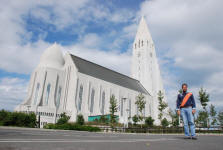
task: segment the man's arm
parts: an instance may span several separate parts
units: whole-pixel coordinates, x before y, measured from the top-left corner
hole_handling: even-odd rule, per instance
[[[193,95],[191,95],[192,109],[192,113],[195,114],[196,112],[196,105],[195,100]]]
[[[192,107],[192,109],[196,109],[196,105],[195,100],[193,95],[191,95]]]
[[[176,110],[178,115],[180,115],[180,95],[179,93],[177,98],[176,105]]]
[[[176,109],[177,111],[180,110],[180,96],[179,93],[177,98],[176,105]]]

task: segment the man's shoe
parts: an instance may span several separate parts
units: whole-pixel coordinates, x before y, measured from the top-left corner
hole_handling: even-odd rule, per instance
[[[184,137],[184,139],[191,139],[191,137]]]
[[[190,139],[194,140],[197,140],[197,137],[193,137]]]

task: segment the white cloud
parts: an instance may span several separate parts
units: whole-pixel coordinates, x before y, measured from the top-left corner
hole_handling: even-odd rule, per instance
[[[89,47],[93,48],[96,47],[100,47],[100,45],[101,45],[103,41],[102,42],[103,38],[102,40],[96,33],[89,33],[85,35],[83,35],[85,36],[80,39],[80,43],[77,44],[79,45],[83,45],[85,47]]]
[[[3,109],[12,110],[19,104],[23,101],[26,95],[27,91],[27,87],[28,83],[27,80],[22,79],[18,78],[14,78],[3,77],[5,78],[0,78],[0,96],[1,94],[0,103],[0,109]]]
[[[29,15],[33,19],[38,19],[42,22],[46,24],[53,24],[56,28],[56,30],[62,30],[67,27],[73,24],[77,24],[79,29],[74,29],[70,32],[76,32],[79,36],[80,43],[76,45],[82,45],[82,47],[91,48],[95,49],[100,48],[100,44],[105,41],[102,37],[96,34],[92,33],[86,34],[84,30],[85,30],[86,26],[86,21],[91,21],[98,22],[100,19],[100,24],[102,25],[107,22],[112,22],[114,23],[127,21],[131,13],[127,10],[116,10],[112,12],[107,8],[104,5],[96,3],[93,1],[84,0],[80,1],[74,1],[70,0],[66,1],[58,0],[60,1],[55,1],[51,0],[47,1],[32,1],[23,0],[19,1],[1,1],[0,10],[1,8],[0,18],[0,22],[3,22],[0,25],[0,34],[1,32],[0,41],[0,69],[10,72],[22,73],[29,74],[37,64],[41,54],[49,45],[49,43],[44,41],[44,37],[47,35],[47,31],[43,31],[38,37],[36,42],[29,42],[34,33],[26,30],[26,20],[23,18]],[[112,44],[114,43],[107,43],[109,47],[113,47],[120,48]],[[123,42],[120,37],[119,42]],[[124,20],[123,16],[127,16]]]

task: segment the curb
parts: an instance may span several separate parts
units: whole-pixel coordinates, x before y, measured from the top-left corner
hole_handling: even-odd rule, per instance
[[[51,129],[35,128],[18,127],[5,126],[0,126],[0,129],[4,129],[17,130],[28,130],[43,131],[59,132],[75,132],[88,133],[92,133],[107,134],[116,134],[131,135],[184,135],[183,133],[176,134],[172,133],[174,134],[169,133],[165,134],[159,133],[161,134],[147,133],[131,133],[115,132],[91,132],[85,131],[69,130],[63,130]],[[198,136],[202,135],[203,136],[223,136],[223,134],[221,133],[197,133]]]

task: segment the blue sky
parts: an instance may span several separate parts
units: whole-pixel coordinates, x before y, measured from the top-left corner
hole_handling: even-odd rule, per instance
[[[218,110],[223,110],[223,102],[221,96],[223,93],[221,86],[223,83],[222,75],[223,75],[222,59],[223,55],[223,45],[221,39],[223,39],[222,21],[223,15],[221,8],[223,2],[219,0],[214,1],[210,0],[164,0],[155,0],[151,1],[137,0],[84,0],[80,1],[72,0],[63,1],[59,0],[38,1],[32,0],[4,0],[0,2],[0,67],[0,110],[2,108],[11,110],[25,98],[30,75],[38,64],[41,55],[45,49],[55,42],[62,46],[64,52],[68,51],[74,54],[124,74],[130,75],[130,71],[132,44],[134,39],[139,21],[142,15],[145,17],[154,41],[159,62],[169,105],[174,108],[177,92],[182,82],[187,82],[190,89],[194,94],[198,104],[198,108],[200,108],[197,94],[200,87],[204,87],[210,95],[210,103],[214,104]]]

